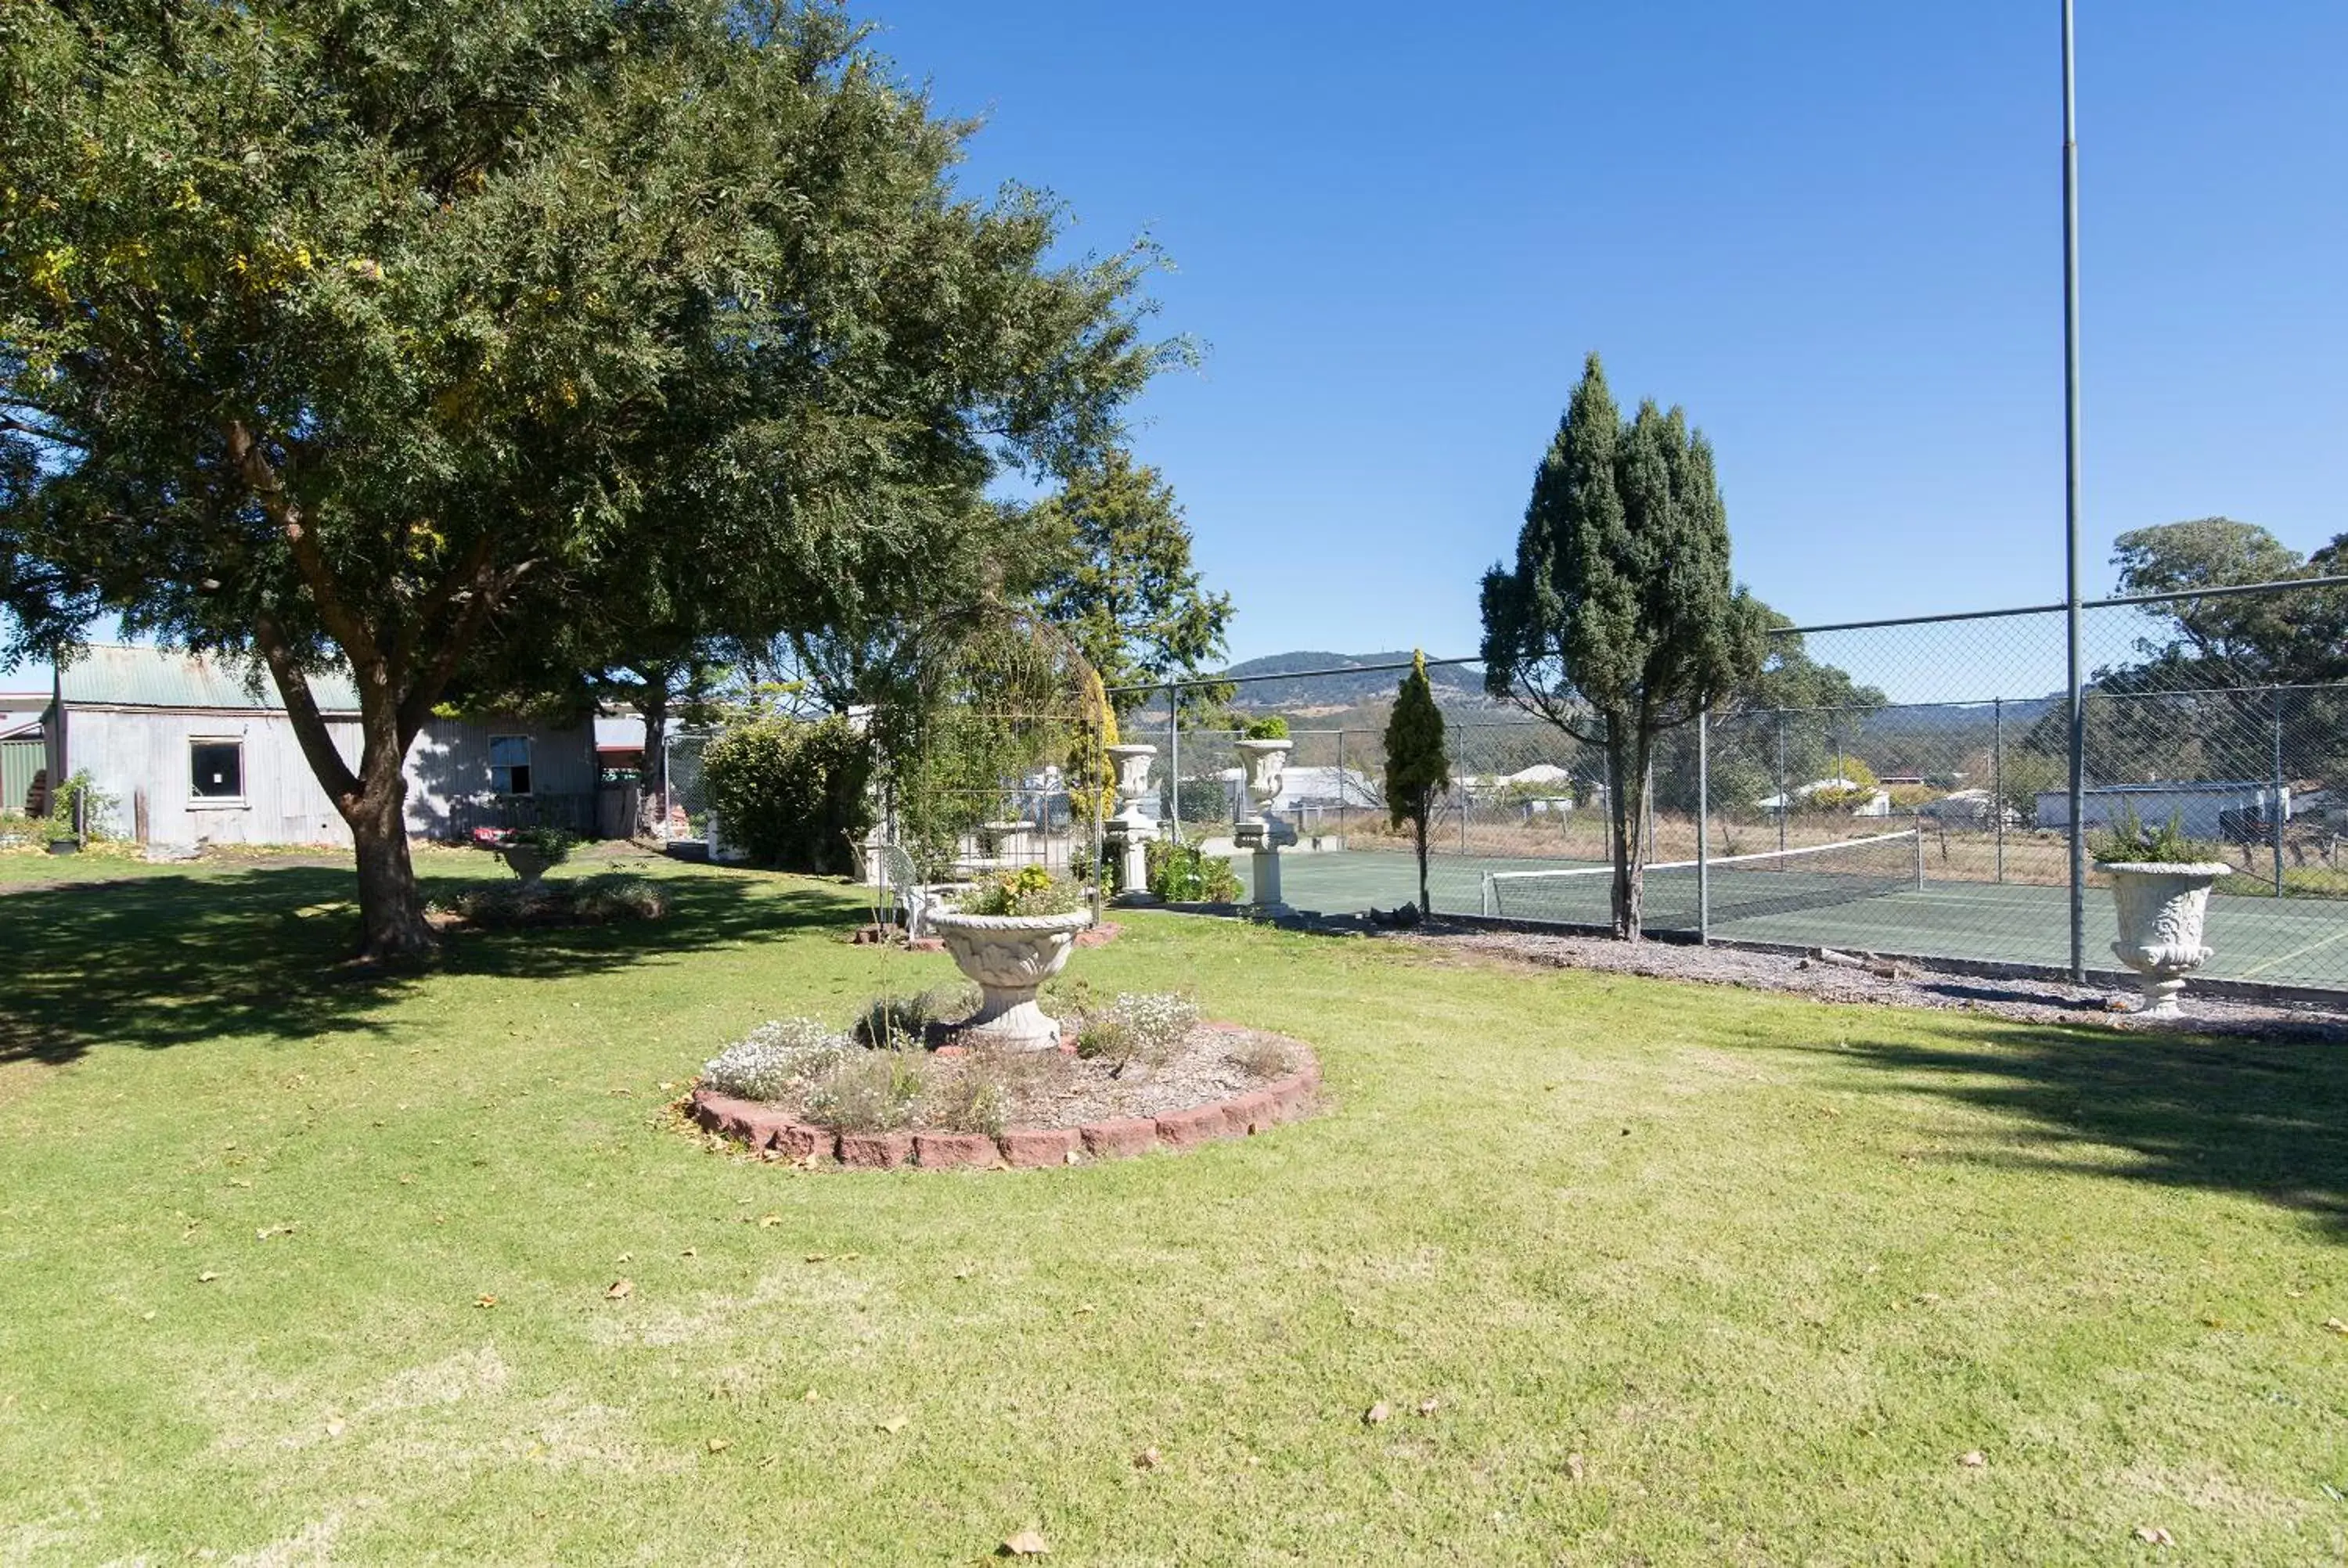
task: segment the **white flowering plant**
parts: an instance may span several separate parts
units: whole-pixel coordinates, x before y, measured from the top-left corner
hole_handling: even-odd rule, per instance
[[[1110,1006],[1086,1017],[1078,1036],[1078,1054],[1086,1059],[1108,1061],[1118,1073],[1136,1061],[1155,1066],[1163,1062],[1188,1040],[1200,1022],[1200,1011],[1193,999],[1177,993],[1120,993]]]
[[[818,1021],[801,1017],[769,1021],[725,1049],[704,1067],[704,1080],[721,1093],[758,1101],[778,1100],[829,1073],[850,1052],[859,1049],[850,1038]]]

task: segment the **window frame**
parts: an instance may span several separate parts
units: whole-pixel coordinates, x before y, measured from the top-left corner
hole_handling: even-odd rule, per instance
[[[492,734],[488,737],[487,749],[489,792],[499,798],[526,799],[534,797],[534,738],[527,733]],[[522,750],[522,759],[519,764],[510,763],[500,764],[496,760],[500,742],[518,743]],[[513,788],[513,774],[518,767],[520,772],[522,788]]]
[[[212,735],[191,734],[186,737],[189,768],[187,805],[192,810],[232,810],[249,808],[246,743],[244,735]],[[196,756],[198,749],[204,747],[232,747],[236,754],[236,792],[232,794],[214,794],[201,793],[198,787]]]

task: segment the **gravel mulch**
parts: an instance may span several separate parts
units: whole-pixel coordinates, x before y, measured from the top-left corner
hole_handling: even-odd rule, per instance
[[[2099,1025],[2120,1030],[2219,1035],[2272,1040],[2348,1042],[2348,1000],[2340,1008],[2250,1001],[2198,994],[2188,980],[2179,1019],[2155,1020],[2121,1009],[2135,1006],[2135,992],[2035,978],[1985,978],[1934,970],[1911,960],[1876,959],[1861,968],[1816,957],[1650,941],[1631,945],[1602,938],[1435,927],[1396,938],[1435,949],[1471,953],[1544,967],[1576,968],[1724,985],[1796,995],[1825,1002],[1965,1011],[2024,1022]]]

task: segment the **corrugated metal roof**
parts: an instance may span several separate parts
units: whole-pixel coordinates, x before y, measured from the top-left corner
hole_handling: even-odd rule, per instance
[[[241,711],[283,711],[283,702],[263,665],[140,646],[91,645],[79,651],[58,672],[61,694],[67,704]],[[309,682],[319,708],[327,712],[355,713],[359,706],[355,687],[345,673],[313,673]]]

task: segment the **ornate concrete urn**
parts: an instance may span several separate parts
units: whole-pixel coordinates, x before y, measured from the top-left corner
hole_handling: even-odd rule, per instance
[[[1093,923],[1090,910],[1047,916],[987,916],[947,910],[932,913],[927,921],[962,972],[982,988],[981,1008],[956,1029],[983,1036],[986,1041],[1018,1050],[1045,1050],[1058,1045],[1059,1022],[1043,1012],[1035,1000],[1038,987],[1065,968],[1076,934]]]
[[[1241,762],[1245,784],[1245,814],[1240,825],[1261,824],[1262,809],[1280,794],[1285,765],[1294,743],[1290,739],[1242,739],[1234,743]]]
[[[505,864],[525,886],[535,886],[541,882],[545,873],[562,858],[540,848],[512,844],[497,851]]]
[[[2102,864],[2097,867],[2110,876],[2120,935],[2112,950],[2122,963],[2140,974],[2144,1000],[2139,1011],[2150,1017],[2178,1017],[2185,974],[2205,964],[2214,951],[2202,943],[2209,897],[2216,880],[2232,869],[2221,862],[2172,864],[2123,862]]]
[[[1147,743],[1123,743],[1106,748],[1115,768],[1115,789],[1119,807],[1104,825],[1109,851],[1118,865],[1120,895],[1130,901],[1146,897],[1148,884],[1146,845],[1156,834],[1156,825],[1142,813],[1141,806],[1149,791],[1148,773],[1157,747]]]

